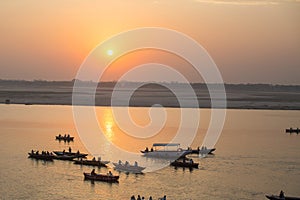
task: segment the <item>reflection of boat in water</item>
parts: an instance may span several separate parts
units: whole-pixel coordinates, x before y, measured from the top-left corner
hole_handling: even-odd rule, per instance
[[[200,163],[194,163],[192,159],[188,160],[184,159],[182,161],[178,160],[176,160],[170,163],[171,166],[179,167],[188,168],[198,168],[199,164]]]
[[[104,161],[92,159],[93,160],[84,160],[80,159],[82,160],[76,160],[75,159],[74,164],[84,165],[93,166],[103,167],[107,167],[107,165],[105,165],[109,163],[109,161]]]
[[[119,176],[115,176],[111,174],[106,174],[108,175],[102,174],[100,174],[84,173],[84,176],[85,180],[100,181],[109,182],[113,183],[114,182],[118,182]]]
[[[29,156],[27,157],[32,158],[39,160],[52,161],[53,161],[54,157],[54,155],[48,154],[43,154],[35,153],[35,152],[28,153]]]
[[[184,150],[181,148],[179,143],[154,143],[150,151],[148,148],[140,152],[145,156],[148,157],[163,158],[176,159],[184,156],[191,153],[191,150]]]
[[[291,197],[287,196],[281,197],[277,195],[266,195],[266,199],[267,198],[271,200],[300,200],[300,198],[298,197]]]
[[[119,162],[117,163],[113,163],[114,167],[115,165],[114,169],[118,171],[122,171],[130,173],[134,173],[139,174],[137,173],[142,173],[142,172],[145,168],[146,167],[138,166],[138,164],[136,161],[134,165],[130,165],[128,161],[127,161],[124,163],[122,163],[119,159]]]

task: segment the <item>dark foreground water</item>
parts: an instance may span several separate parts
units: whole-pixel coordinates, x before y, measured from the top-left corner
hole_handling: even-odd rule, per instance
[[[167,199],[215,199],[265,199],[264,195],[268,193],[278,193],[283,189],[287,195],[300,196],[300,135],[291,135],[284,133],[285,127],[300,127],[300,111],[242,110],[227,110],[227,117],[222,134],[215,147],[217,148],[215,155],[204,158],[192,157],[196,162],[200,162],[200,168],[193,171],[178,169],[168,166],[160,170],[139,175],[120,173],[120,180],[118,184],[84,181],[82,172],[91,172],[92,167],[75,165],[71,162],[61,161],[48,162],[38,161],[27,158],[27,154],[31,149],[48,150],[63,150],[71,146],[73,150],[87,151],[78,136],[73,121],[72,110],[70,106],[36,106],[14,105],[0,105],[0,199],[123,199],[130,199],[130,195],[139,194],[146,197],[152,195],[154,200],[167,194]],[[118,145],[138,153],[139,149],[149,146],[149,141],[134,143],[126,140],[112,119],[111,109],[107,107],[97,107],[99,125],[103,126],[108,140]],[[210,109],[199,110],[202,118],[197,136],[192,146],[200,145],[209,122],[208,118]],[[178,108],[168,108],[167,113],[172,114],[164,129],[164,134],[160,139],[166,138],[176,129]],[[103,150],[101,154],[102,159],[114,161],[128,159],[110,152],[106,141],[100,141],[104,144],[99,148]],[[58,134],[66,131],[75,136],[75,141],[70,143],[58,142],[53,138]],[[134,117],[141,124],[146,123],[149,119],[141,115],[149,109],[145,108],[132,108]],[[95,171],[106,173],[109,169],[102,168]]]

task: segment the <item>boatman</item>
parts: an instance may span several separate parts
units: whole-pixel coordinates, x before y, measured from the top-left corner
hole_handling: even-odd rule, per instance
[[[279,197],[282,198],[284,198],[284,193],[281,189]]]

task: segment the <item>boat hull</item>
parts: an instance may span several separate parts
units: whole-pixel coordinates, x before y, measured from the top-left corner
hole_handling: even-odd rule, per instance
[[[83,173],[84,175],[85,180],[99,181],[106,182],[115,183],[113,182],[118,182],[119,176],[101,175],[103,174],[90,175],[92,174],[90,173]]]
[[[216,149],[217,148],[214,148],[210,149],[198,149],[200,150],[196,149],[191,151],[191,154],[213,154],[213,153]]]
[[[50,155],[38,154],[38,155],[34,153],[32,154],[33,153],[28,153],[29,156],[27,157],[32,158],[39,160],[52,161],[53,161],[54,157],[54,155]]]
[[[59,137],[61,136],[56,136],[56,140],[70,141],[73,141],[74,139],[74,137],[61,137],[63,136]]]
[[[107,167],[107,165],[105,165],[109,162],[107,161],[103,161],[105,162],[100,161],[86,160],[76,160],[75,159],[74,164],[81,165],[95,166],[102,167]]]
[[[76,158],[77,158],[77,157],[73,155],[74,156],[70,155],[55,155],[53,159],[60,160],[64,160],[71,161]]]
[[[74,156],[76,158],[84,158],[89,154],[79,153],[80,154],[73,152],[68,152],[58,151],[54,151],[52,152],[58,156],[66,155],[69,156]]]
[[[113,163],[114,167],[115,165],[114,169],[118,171],[121,171],[131,173],[139,174],[140,173],[144,173],[142,172],[145,168],[145,167],[130,165],[121,164],[117,163]]]
[[[267,198],[271,200],[300,200],[300,198],[298,197],[290,197],[286,196],[282,198],[277,195],[266,195],[266,199]]]
[[[173,166],[177,167],[190,168],[198,168],[199,164],[200,163],[191,163],[187,162],[173,161],[175,162],[171,162],[170,165]]]
[[[300,129],[299,128],[293,129],[295,128],[288,128],[290,129],[286,129],[286,133],[291,133],[289,134],[294,133],[299,134],[300,133]]]
[[[184,150],[180,151],[151,151],[145,152],[147,151],[141,151],[143,154],[143,156],[148,157],[160,158],[175,159],[182,157],[184,157],[186,155],[191,153],[192,152],[187,150]]]

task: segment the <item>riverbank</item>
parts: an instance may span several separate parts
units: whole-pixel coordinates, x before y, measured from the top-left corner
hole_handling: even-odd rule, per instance
[[[234,109],[260,109],[283,110],[300,110],[300,86],[266,85],[268,84],[241,84],[237,85],[231,84],[225,84],[227,103],[227,108]],[[41,105],[72,105],[73,81],[65,81],[61,82],[49,81],[20,81],[0,80],[0,103],[21,104],[25,104],[30,105],[34,104]],[[157,84],[151,83],[138,88],[133,94],[129,100],[129,104],[123,96],[141,83],[124,82],[121,87],[117,90],[118,94],[118,98],[113,105],[118,106],[149,107],[155,104],[159,104],[165,107],[195,107],[193,103],[190,95],[187,91],[187,85],[180,83],[164,83],[166,87]],[[116,83],[112,82],[107,82],[99,84],[91,82],[84,82],[85,91],[81,95],[84,99],[89,95],[92,88],[97,87],[95,95],[95,106],[111,106],[111,97]],[[204,83],[191,84],[197,96],[198,102],[200,108],[211,108],[211,102],[210,95]],[[178,102],[176,95],[167,88],[168,86],[171,86],[183,96],[184,106]],[[80,105],[88,105],[83,101]],[[214,107],[218,109],[223,107]],[[218,90],[213,91],[218,93]]]

